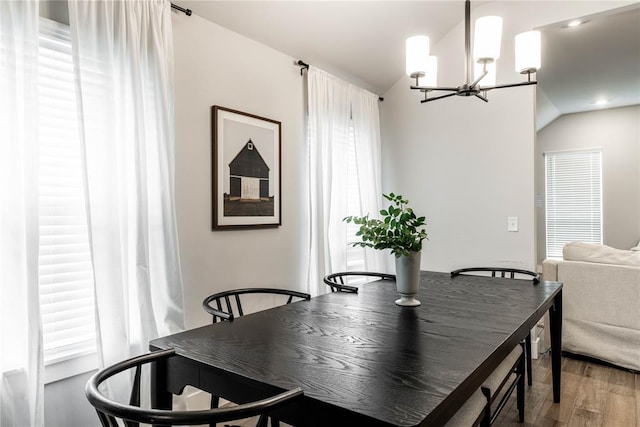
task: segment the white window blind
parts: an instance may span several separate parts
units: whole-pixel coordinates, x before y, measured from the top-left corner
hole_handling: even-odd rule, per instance
[[[574,241],[602,244],[602,150],[596,150],[587,150],[545,153],[546,197],[546,245],[547,257],[562,257],[562,249],[566,243]]]
[[[81,147],[79,138],[76,99],[69,27],[42,18],[40,23],[39,66],[39,177],[40,219],[39,283],[43,329],[44,359],[45,365],[96,352],[94,304],[93,273],[90,254],[81,165]]]

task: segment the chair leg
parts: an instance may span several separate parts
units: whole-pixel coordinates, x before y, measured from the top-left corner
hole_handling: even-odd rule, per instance
[[[268,416],[263,414],[260,416],[256,427],[268,427]]]
[[[518,379],[516,392],[517,394],[517,405],[519,416],[519,423],[523,423],[525,416],[525,384],[524,386],[525,378],[525,362],[524,357],[518,362],[517,374],[519,377]]]
[[[218,408],[219,404],[219,396],[211,395],[211,397],[210,408],[213,409]],[[216,424],[214,423],[212,424],[210,424],[209,427],[216,427]]]
[[[483,417],[482,418],[480,423],[480,427],[490,427],[491,423],[491,401],[490,392],[488,389],[482,388],[481,390],[487,401],[485,408]]]
[[[531,334],[529,333],[526,338],[525,341],[526,364],[526,369],[528,385],[532,387],[532,361],[531,354],[532,350],[531,341]]]

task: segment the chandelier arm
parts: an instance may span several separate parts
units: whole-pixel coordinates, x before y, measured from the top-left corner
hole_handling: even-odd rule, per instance
[[[522,86],[535,85],[537,84],[537,81],[528,81],[524,82],[508,84],[505,84],[492,86],[482,87],[482,91],[486,91],[494,89],[506,88]]]
[[[488,102],[488,100],[485,96],[481,95],[478,93],[477,93],[474,95],[485,102]]]
[[[445,98],[457,95],[458,94],[454,92],[454,93],[447,94],[430,98],[427,98],[420,101],[422,103],[429,102]]]
[[[474,82],[470,84],[469,88],[472,89],[474,89],[478,84],[488,73],[489,72],[485,69],[482,73]]]
[[[421,86],[417,86],[411,85],[410,88],[411,89],[419,90],[424,91],[453,91],[457,92],[459,88],[455,87],[437,87]]]

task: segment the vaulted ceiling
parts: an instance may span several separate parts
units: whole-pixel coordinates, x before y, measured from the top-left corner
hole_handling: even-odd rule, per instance
[[[432,46],[464,18],[464,1],[221,1],[175,0],[179,5],[192,9],[195,14],[296,58],[331,72],[344,72],[370,91],[381,94],[390,88],[405,72],[404,46],[406,37],[422,33],[430,37]],[[472,9],[482,4],[487,1],[472,1]]]
[[[538,102],[539,128],[559,115],[603,108],[610,108],[640,104],[640,8],[636,7],[615,13],[585,18],[580,26],[570,27],[563,23],[542,29],[543,66],[538,73],[538,99],[545,96],[552,105],[547,105],[543,102]],[[597,100],[607,100],[606,104],[598,105]]]
[[[177,2],[182,6],[190,8],[198,15],[295,58],[300,59],[344,77],[375,93],[382,94],[404,75],[404,41],[409,35],[422,34],[429,35],[433,46],[464,18],[464,1],[218,1],[186,0]],[[558,115],[598,108],[594,103],[596,97],[605,97],[611,102],[607,107],[640,104],[640,2],[624,9],[625,13],[609,13],[589,18],[588,22],[576,28],[567,28],[561,23],[543,29],[543,66],[537,77],[539,84],[539,117],[544,117],[547,123]],[[472,4],[472,15],[474,8],[488,2],[475,0]]]

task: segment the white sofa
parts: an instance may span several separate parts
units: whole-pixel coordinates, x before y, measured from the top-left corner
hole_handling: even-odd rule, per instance
[[[621,250],[602,245],[596,245],[576,242],[565,245],[562,260],[547,259],[543,263],[543,279],[557,281],[563,283],[563,321],[562,338],[563,350],[573,353],[589,356],[623,367],[640,371],[640,250]]]

